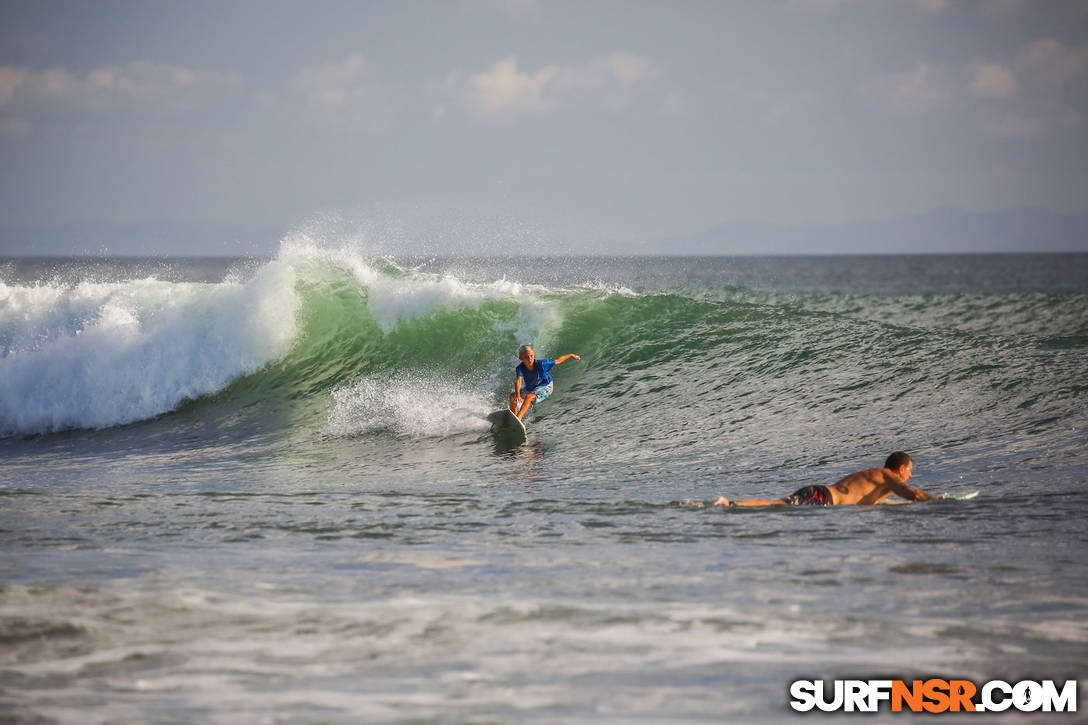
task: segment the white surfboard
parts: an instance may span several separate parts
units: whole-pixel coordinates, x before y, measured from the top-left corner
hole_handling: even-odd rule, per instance
[[[527,440],[527,432],[524,423],[508,409],[504,409],[488,414],[487,419],[491,424],[491,432],[498,438],[514,441],[523,442]]]
[[[980,495],[980,491],[976,490],[965,494],[957,494],[945,493],[938,497],[938,500],[946,500],[963,501],[973,499]],[[886,499],[880,502],[881,504],[890,505],[912,504],[914,501],[895,499]]]
[[[945,493],[941,498],[961,501],[973,499],[979,495],[981,491],[977,490],[972,492],[964,494],[956,495]]]

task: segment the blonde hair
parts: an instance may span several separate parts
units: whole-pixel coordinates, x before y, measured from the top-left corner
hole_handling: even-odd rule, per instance
[[[534,352],[532,344],[524,344],[519,347],[517,355],[519,359],[529,352]]]

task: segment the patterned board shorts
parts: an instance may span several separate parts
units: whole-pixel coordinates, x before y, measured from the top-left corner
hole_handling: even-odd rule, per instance
[[[828,506],[834,504],[830,491],[827,486],[821,485],[810,485],[802,488],[784,499],[787,504],[796,505],[813,505]]]
[[[540,402],[548,398],[552,393],[554,389],[554,383],[551,383],[539,386],[528,392],[530,392],[536,396],[536,400],[533,402]]]

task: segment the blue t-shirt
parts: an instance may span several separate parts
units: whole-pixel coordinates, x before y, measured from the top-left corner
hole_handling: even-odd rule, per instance
[[[522,393],[532,392],[535,388],[552,383],[554,379],[547,373],[555,364],[555,359],[536,359],[532,369],[527,369],[523,363],[519,363],[516,369],[516,375],[523,379]]]

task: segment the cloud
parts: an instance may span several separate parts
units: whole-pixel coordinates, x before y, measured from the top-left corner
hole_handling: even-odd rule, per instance
[[[980,62],[974,65],[973,79],[970,84],[970,91],[977,96],[989,98],[1009,98],[1016,94],[1017,88],[1017,82],[1014,73],[1009,69],[995,63]]]
[[[368,62],[360,54],[353,54],[341,62],[303,70],[296,76],[292,85],[293,90],[304,97],[307,118],[313,123],[349,131],[366,132],[380,131],[388,127],[395,116],[395,93],[373,81]]]
[[[939,70],[920,62],[912,70],[887,76],[870,82],[863,89],[863,94],[874,106],[891,115],[918,116],[928,115],[943,109],[949,105],[955,96],[952,86]]]
[[[1004,101],[1002,105],[983,108],[981,124],[984,131],[991,136],[1023,139],[1036,138],[1083,125],[1086,100],[1084,89],[1088,79],[1088,46],[1070,46],[1054,39],[1044,38],[1029,44],[1011,59],[1009,68],[987,63],[977,63],[971,89],[975,94]]]
[[[431,89],[433,95],[454,99],[469,113],[483,119],[495,119],[520,115],[546,115],[585,101],[594,101],[603,107],[618,108],[629,105],[638,94],[653,86],[663,75],[659,67],[649,59],[627,52],[615,52],[581,66],[566,66],[548,65],[534,72],[523,72],[514,56],[500,60],[484,72],[470,75],[460,71],[452,74]]]
[[[554,110],[558,101],[556,95],[548,91],[547,87],[554,84],[559,69],[549,65],[532,75],[519,72],[516,58],[510,57],[498,62],[487,71],[465,79],[451,78],[450,83],[453,91],[471,111],[482,117],[521,114],[542,114]]]
[[[31,73],[30,69],[13,67],[0,67],[0,108],[2,108],[13,100],[16,91],[26,83]]]
[[[0,122],[0,138],[11,141],[26,137],[31,133],[34,121],[44,115],[65,114],[107,113],[121,109],[145,108],[157,112],[177,113],[191,110],[199,106],[214,91],[234,87],[239,80],[236,74],[197,70],[139,60],[124,66],[100,67],[80,76],[60,67],[41,70],[24,67],[0,66]]]
[[[194,70],[182,67],[139,61],[123,66],[102,67],[91,71],[85,76],[80,77],[63,68],[41,70],[17,67],[0,67],[0,109],[18,105],[30,106],[53,103],[104,110],[123,102],[148,102],[171,111],[189,110],[199,103],[204,93],[210,89],[235,85],[239,78],[233,74]]]
[[[863,87],[863,94],[874,107],[888,115],[922,117],[941,111],[954,111],[964,123],[993,137],[1023,139],[1040,138],[1057,132],[1082,126],[1088,113],[1088,45],[1073,46],[1045,37],[1031,43],[1002,62],[980,59],[955,67],[932,66],[920,62],[912,70],[874,80]],[[949,113],[945,118],[955,120]]]
[[[1053,39],[1040,39],[1023,50],[1019,56],[1018,61],[1027,71],[1033,74],[1043,84],[1054,89],[1063,90],[1083,85],[1088,79],[1088,45],[1071,47]]]

